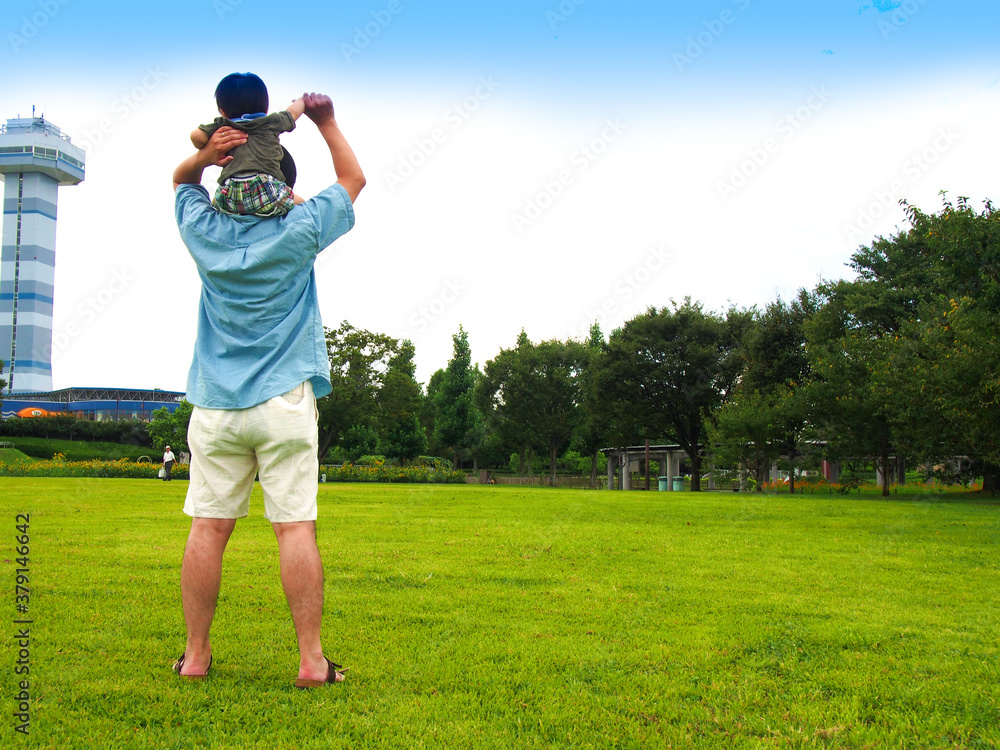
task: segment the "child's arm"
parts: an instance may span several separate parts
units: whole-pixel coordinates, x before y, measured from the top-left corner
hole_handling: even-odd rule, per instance
[[[293,101],[286,109],[292,116],[293,120],[297,120],[305,112],[305,101],[303,97],[300,97]]]
[[[208,143],[209,139],[209,135],[204,131],[199,128],[193,130],[190,136],[190,139],[193,145],[198,149],[204,148]]]
[[[224,127],[216,131],[209,140],[206,146],[190,156],[178,165],[173,174],[173,184],[175,191],[181,184],[200,184],[203,171],[208,166],[224,166],[234,159],[228,152],[232,149],[246,142],[247,138],[246,134],[234,128]]]

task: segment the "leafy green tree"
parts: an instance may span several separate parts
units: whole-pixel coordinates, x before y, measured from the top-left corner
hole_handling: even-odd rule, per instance
[[[0,405],[1,407],[3,402],[2,398],[3,392],[7,385],[7,381],[0,377]],[[3,370],[4,362],[0,359],[0,375],[3,375]]]
[[[827,456],[840,459],[863,458],[873,464],[883,477],[883,495],[889,495],[888,479],[892,466],[890,460],[901,436],[892,395],[884,387],[884,377],[890,366],[891,349],[895,344],[895,336],[885,328],[888,319],[878,315],[868,317],[871,289],[866,285],[842,281],[831,284],[821,285],[818,289],[822,302],[816,313],[806,324],[811,371],[809,412],[818,434],[826,443]]]
[[[165,407],[155,410],[152,415],[152,420],[148,426],[148,433],[154,447],[159,451],[163,451],[166,445],[170,445],[175,454],[189,451],[187,440],[187,434],[193,406],[189,401],[182,400],[176,409],[172,412]]]
[[[481,418],[474,404],[475,379],[467,333],[461,325],[458,332],[453,337],[453,355],[446,369],[438,390],[434,393],[436,417],[434,428],[435,437],[439,444],[449,449],[453,455],[453,466],[457,470],[462,459],[470,456],[477,439],[477,431]]]
[[[480,402],[485,404],[496,417],[500,426],[519,447],[523,457],[535,445],[542,447],[548,455],[550,483],[555,485],[558,458],[568,446],[581,420],[579,405],[582,397],[581,374],[589,357],[586,346],[576,341],[545,341],[533,346],[522,330],[515,349],[501,351],[495,360],[487,364],[480,393]]]
[[[725,401],[739,372],[736,358],[739,316],[733,315],[731,321],[704,311],[701,304],[686,299],[683,305],[659,309],[653,308],[629,321],[611,334],[600,376],[600,387],[607,395],[611,407],[616,413],[626,415],[645,437],[669,436],[677,440],[687,455],[692,467],[692,490],[699,491],[705,428],[717,408]]]
[[[534,427],[540,439],[544,441],[548,451],[550,484],[555,486],[558,457],[569,447],[571,439],[579,426],[583,415],[579,408],[583,395],[581,384],[582,374],[589,359],[589,353],[585,345],[575,341],[561,341],[553,340],[539,343],[535,348],[533,360],[534,368],[530,374],[537,394],[535,399],[541,407],[535,414]]]
[[[599,386],[599,370],[603,363],[602,357],[605,341],[598,323],[591,325],[589,337],[584,350],[586,357],[580,377],[580,421],[573,439],[573,444],[584,458],[590,461],[589,472],[591,488],[597,487],[597,475],[603,459],[606,468],[606,460],[599,450],[608,446],[609,438],[612,433],[603,400],[602,392]]]
[[[953,204],[945,200],[941,212],[928,215],[905,203],[910,227],[890,237],[879,237],[853,254],[850,264],[858,279],[820,286],[825,302],[809,325],[809,352],[816,384],[815,416],[840,454],[868,457],[888,480],[891,453],[911,455],[929,461],[960,455],[972,456],[978,463],[987,488],[996,488],[1000,479],[1000,405],[997,400],[998,357],[995,348],[1000,301],[1000,219],[989,202],[979,213],[964,198]]]
[[[530,391],[529,378],[530,363],[534,348],[522,329],[513,348],[500,350],[496,357],[486,363],[476,391],[476,402],[491,434],[496,435],[501,445],[515,451],[519,458],[517,471],[519,476],[532,473],[529,457],[539,442],[532,428],[532,415],[540,407],[534,400],[535,394]]]
[[[362,423],[353,425],[347,429],[340,441],[339,446],[347,460],[352,463],[356,463],[363,457],[375,454],[378,446],[378,434],[370,424]]]
[[[794,493],[795,468],[807,452],[806,438],[809,433],[810,375],[809,362],[805,347],[805,321],[816,309],[816,300],[803,289],[792,303],[786,304],[780,299],[768,305],[763,312],[747,311],[740,349],[741,375],[730,397],[717,414],[713,432],[716,456],[720,461],[745,465],[760,483],[766,468],[782,458],[789,470],[789,491]]]
[[[852,263],[863,281],[876,285],[882,297],[903,297],[907,308],[893,329],[887,365],[879,374],[879,387],[891,396],[896,421],[901,425],[900,442],[926,461],[961,455],[972,456],[984,480],[984,488],[994,492],[1000,489],[1000,404],[998,400],[1000,359],[995,343],[1000,335],[1000,216],[989,202],[978,212],[962,197],[954,205],[945,197],[941,211],[930,215],[906,204],[910,228],[891,238],[879,240],[855,254]]]
[[[444,381],[446,371],[442,368],[435,371],[428,381],[420,418],[428,443],[428,451],[430,455],[437,456],[441,455],[445,449],[438,441],[436,436],[435,427],[437,420],[437,405],[440,401],[438,396]]]
[[[369,445],[366,441],[370,431],[374,433],[378,415],[378,394],[382,387],[390,362],[399,352],[399,342],[389,336],[355,328],[344,320],[337,329],[326,329],[326,335],[332,391],[329,395],[318,400],[319,420],[319,457],[322,462],[331,448],[338,446],[352,427],[362,431],[352,434],[351,446]],[[367,454],[375,451],[373,444]]]
[[[402,461],[413,460],[427,451],[427,439],[420,418],[423,406],[423,392],[415,378],[414,347],[410,341],[404,339],[395,355],[390,358],[382,387],[378,393],[378,451],[387,458]]]

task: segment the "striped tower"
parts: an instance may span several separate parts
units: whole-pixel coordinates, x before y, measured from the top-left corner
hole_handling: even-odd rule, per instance
[[[0,172],[4,179],[2,250],[0,257],[0,360],[4,362],[3,377],[7,382],[6,392],[52,391],[51,355],[57,201],[59,186],[76,185],[84,179],[84,152],[54,125],[34,116],[30,118],[8,119],[5,126],[0,127]]]

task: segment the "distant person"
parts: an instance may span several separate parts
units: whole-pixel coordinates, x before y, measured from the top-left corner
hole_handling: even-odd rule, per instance
[[[171,448],[168,444],[163,455],[164,481],[171,481],[171,470],[176,461],[176,456],[172,453]]]
[[[278,218],[234,217],[215,210],[201,181],[204,168],[231,164],[230,151],[247,142],[248,134],[227,126],[218,129],[204,147],[181,163],[174,172],[176,220],[183,240],[195,262],[202,284],[195,351],[187,386],[187,399],[194,404],[187,437],[191,453],[190,480],[184,510],[192,519],[181,572],[182,603],[187,631],[186,649],[173,667],[180,675],[194,679],[206,677],[212,662],[211,626],[220,589],[223,552],[239,518],[247,516],[254,478],[258,473],[264,496],[264,512],[277,537],[281,579],[297,638],[300,662],[296,687],[307,688],[343,681],[345,670],[325,657],[320,638],[323,600],[323,570],[316,539],[318,476],[317,399],[331,392],[329,363],[313,267],[318,254],[354,226],[353,203],[366,182],[358,161],[339,128],[329,96],[308,93],[302,97],[305,113],[315,124],[330,150],[337,182]]]
[[[267,217],[284,215],[303,198],[295,195],[292,189],[293,180],[283,172],[283,150],[278,139],[281,133],[292,131],[304,110],[303,98],[297,99],[285,110],[267,115],[269,100],[266,85],[253,73],[232,73],[221,80],[216,89],[215,96],[220,116],[210,124],[200,126],[191,133],[191,141],[198,150],[205,148],[212,134],[222,127],[231,127],[247,133],[247,143],[233,149],[232,159],[223,169],[213,203],[221,211],[233,214]]]

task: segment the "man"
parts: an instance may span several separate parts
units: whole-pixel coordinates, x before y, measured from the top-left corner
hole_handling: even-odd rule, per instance
[[[324,656],[320,638],[323,598],[323,574],[315,530],[318,470],[317,399],[330,392],[329,367],[313,268],[316,255],[354,225],[353,203],[366,182],[357,160],[336,122],[330,97],[305,93],[305,114],[314,122],[329,148],[338,182],[279,218],[223,215],[213,209],[201,181],[203,169],[231,162],[230,150],[246,142],[246,134],[227,127],[215,132],[206,146],[180,164],[174,174],[176,213],[181,236],[195,261],[202,283],[195,353],[187,386],[187,397],[194,405],[187,439],[191,450],[190,481],[184,512],[193,517],[181,572],[182,601],[187,632],[186,650],[173,667],[180,675],[197,680],[207,675],[213,657],[209,634],[220,587],[223,552],[238,519],[247,515],[250,494],[258,471],[265,499],[265,517],[270,520],[278,542],[281,580],[293,620],[300,656],[297,687],[315,687],[344,680],[343,670]]]
[[[170,446],[166,445],[163,457],[164,481],[171,481],[171,471],[176,459],[175,455],[173,454]]]

